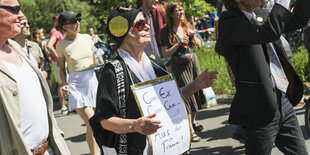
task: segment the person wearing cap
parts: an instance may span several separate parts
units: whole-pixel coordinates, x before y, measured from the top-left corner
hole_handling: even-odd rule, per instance
[[[66,11],[61,13],[58,19],[58,24],[57,28],[65,32],[65,37],[62,41],[57,44],[56,49],[58,57],[58,62],[60,70],[60,74],[62,82],[62,89],[66,95],[69,95],[69,107],[77,112],[86,124],[86,138],[90,151],[92,155],[98,155],[100,151],[93,136],[93,133],[88,121],[91,116],[93,116],[96,105],[96,97],[97,91],[98,81],[95,74],[94,67],[95,62],[94,59],[93,49],[94,44],[90,35],[86,34],[79,34],[80,29],[81,13],[74,13],[70,11]],[[69,74],[68,82],[67,84],[66,77],[66,71],[65,64],[67,61],[67,65]]]
[[[146,45],[151,41],[149,27],[143,14],[140,10],[133,8],[130,3],[123,3],[114,9],[110,14],[107,21],[107,35],[116,41],[118,47],[117,51],[118,55],[113,62],[106,64],[102,73],[98,88],[97,97],[96,110],[94,116],[90,119],[90,123],[93,129],[96,140],[101,149],[108,155],[117,154],[126,154],[130,155],[145,154],[149,154],[149,145],[145,136],[155,133],[162,126],[160,121],[152,119],[156,114],[142,117],[137,104],[134,98],[130,85],[154,79],[161,76],[169,74],[160,60],[154,60],[148,57],[144,51]],[[208,72],[207,68],[202,74],[197,77],[195,81],[182,88],[182,96],[186,98],[193,95],[198,90],[212,85],[216,76],[217,72]],[[116,66],[115,71],[113,63],[117,61],[121,64]],[[119,72],[119,66],[122,66],[124,72]],[[124,81],[124,84],[119,83],[116,81]]]
[[[310,14],[309,8],[310,4],[310,0],[296,0],[296,7],[293,12],[287,9],[287,0],[280,0],[274,5],[265,22],[260,22],[264,20],[255,15],[254,10],[261,5],[261,0],[222,0],[227,10],[221,14],[219,21],[218,39],[215,47],[216,52],[225,57],[229,64],[235,77],[236,92],[231,105],[228,123],[242,126],[244,141],[245,139],[245,153],[248,155],[270,155],[274,144],[284,154],[308,155],[303,135],[293,107],[299,103],[303,96],[303,84],[285,54],[285,50],[281,42],[280,37],[283,33],[295,30],[303,27],[307,24]]]
[[[24,17],[17,0],[0,0],[0,74],[0,152],[1,155],[30,155],[34,154],[47,155],[70,155],[70,152],[63,138],[63,133],[59,128],[53,113],[53,102],[48,85],[42,73],[28,58],[23,48],[16,42],[10,39],[21,33],[21,22]]]

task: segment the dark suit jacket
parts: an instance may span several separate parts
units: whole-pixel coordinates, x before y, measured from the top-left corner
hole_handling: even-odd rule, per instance
[[[266,43],[273,43],[279,58],[289,82],[287,93],[289,99],[294,106],[301,100],[303,93],[303,87],[302,82],[283,53],[284,50],[279,39],[280,35],[284,32],[294,30],[302,27],[306,25],[310,13],[307,7],[310,6],[310,0],[299,0],[296,4],[295,12],[292,13],[280,5],[276,4],[264,24],[260,26],[251,23],[241,10],[237,8],[232,8],[229,10],[222,13],[219,22],[219,35],[216,47],[216,52],[217,52],[225,57],[229,63],[236,78],[236,93],[231,106],[229,119],[229,123],[234,124],[239,124],[245,126],[263,126],[271,122],[274,116],[277,104],[277,98],[276,91],[272,83],[269,65],[269,59],[266,48]]]

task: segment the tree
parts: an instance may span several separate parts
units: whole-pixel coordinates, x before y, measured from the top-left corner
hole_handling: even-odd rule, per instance
[[[43,28],[45,31],[45,33],[48,33],[51,28],[53,27],[52,18],[55,14],[59,14],[64,11],[69,10],[75,12],[80,12],[82,15],[82,19],[80,29],[82,34],[83,33],[88,33],[88,29],[92,27],[96,29],[96,27],[99,27],[99,22],[97,18],[91,14],[91,9],[92,9],[87,2],[82,2],[79,0],[19,0],[21,7],[21,9],[31,24],[31,30],[34,30],[36,28]]]
[[[104,33],[104,31],[106,27],[106,22],[109,14],[115,7],[123,2],[129,2],[136,6],[135,4],[136,0],[85,0],[89,2],[91,6],[93,6],[92,12],[98,19],[101,23],[101,28],[100,26],[99,31]],[[184,7],[187,19],[188,17],[194,16],[198,17],[202,16],[207,12],[211,12],[216,9],[215,8],[203,0],[177,0],[183,2]],[[168,3],[174,0],[170,0],[166,3]]]
[[[205,0],[178,0],[183,3],[183,7],[185,11],[186,17],[188,18],[195,17],[199,17],[204,16],[206,12],[211,12],[215,10],[216,8],[212,6],[211,5],[211,4],[205,2]],[[172,1],[174,0],[170,0],[168,2]]]

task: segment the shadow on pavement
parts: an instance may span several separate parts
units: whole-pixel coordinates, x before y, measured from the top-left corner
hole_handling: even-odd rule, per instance
[[[65,140],[68,140],[74,143],[76,143],[86,141],[86,134],[84,134],[86,133],[82,134],[71,137],[66,138]]]
[[[235,148],[233,148],[229,146],[218,147],[210,148],[204,147],[200,147],[192,149],[191,150],[191,155],[199,155],[203,154],[208,155],[243,155],[245,154],[244,149],[244,145],[242,145]]]
[[[196,120],[202,120],[207,118],[211,118],[221,116],[230,114],[229,113],[230,107],[226,107],[224,108],[223,108],[215,110],[204,110],[200,111],[197,113],[197,117]]]
[[[211,141],[218,140],[231,138],[234,128],[234,126],[232,125],[226,125],[222,127],[221,127],[211,130],[209,130],[201,132],[197,132],[198,135],[202,137],[200,138],[207,139],[209,140],[207,141]]]

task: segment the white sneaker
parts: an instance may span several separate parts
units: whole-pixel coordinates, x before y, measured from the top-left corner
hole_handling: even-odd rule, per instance
[[[67,108],[63,108],[62,110],[61,108],[61,114],[67,115],[68,113],[68,109]]]

